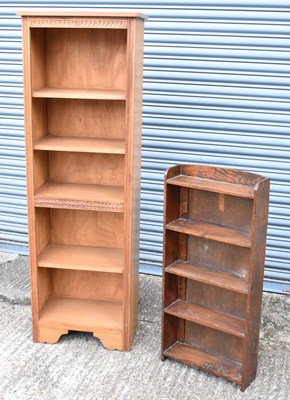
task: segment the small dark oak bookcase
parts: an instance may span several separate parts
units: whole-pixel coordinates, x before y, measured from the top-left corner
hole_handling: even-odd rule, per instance
[[[162,360],[171,358],[225,378],[240,385],[242,391],[253,381],[256,375],[260,324],[265,249],[268,215],[269,179],[255,174],[234,170],[201,165],[179,165],[169,169],[165,176],[163,296]]]

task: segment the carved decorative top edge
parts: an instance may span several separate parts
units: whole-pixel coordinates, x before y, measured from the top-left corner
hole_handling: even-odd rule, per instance
[[[94,210],[98,211],[117,212],[124,212],[124,207],[123,203],[116,203],[104,202],[94,201],[72,200],[66,200],[60,199],[54,200],[47,198],[35,198],[35,207],[56,208],[72,209],[85,210]]]
[[[105,18],[71,18],[73,17],[65,18],[62,17],[60,18],[55,17],[51,18],[32,17],[30,20],[30,27],[35,28],[39,27],[48,28],[87,28],[110,29],[127,29],[127,19]]]

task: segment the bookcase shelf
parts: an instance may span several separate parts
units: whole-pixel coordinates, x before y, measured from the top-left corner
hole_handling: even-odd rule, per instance
[[[67,245],[49,244],[43,251],[38,258],[38,267],[51,268],[57,268],[81,270],[101,272],[120,273],[122,274],[124,269],[124,250],[116,248],[102,248],[87,246]]]
[[[264,263],[268,210],[269,188],[269,179],[250,173],[215,167],[198,165],[180,165],[169,169],[165,175],[163,291],[162,360],[170,358],[226,378],[240,385],[242,392],[252,382],[256,375]]]
[[[39,89],[32,91],[32,98],[42,98],[75,99],[79,99],[102,100],[126,100],[126,90],[101,89],[87,89],[65,88],[56,88],[47,87]]]
[[[176,342],[176,343],[164,351],[164,355],[177,361],[186,363],[187,364],[218,376],[227,376],[227,379],[238,384],[241,384],[242,364],[240,363],[225,357],[207,352],[182,343]]]
[[[63,183],[48,182],[38,189],[35,194],[35,207],[63,208],[93,210],[99,210],[115,212],[124,212],[124,187],[113,186],[81,184]]]
[[[137,323],[138,309],[138,267],[140,202],[138,194],[140,189],[144,15],[132,12],[74,12],[24,11],[17,14],[22,16],[27,181],[33,335],[33,341],[53,343],[70,330],[92,332],[108,349],[130,350]]]
[[[234,245],[246,247],[250,247],[251,243],[250,236],[245,232],[226,227],[221,226],[214,224],[210,224],[202,221],[183,219],[185,218],[180,218],[173,221],[166,225],[166,229],[171,230],[178,232],[210,239],[222,242],[229,243]]]
[[[34,146],[33,145],[34,150],[56,151],[71,152],[84,152],[91,153],[114,154],[125,154],[125,140],[123,139],[90,138],[82,137],[62,137],[47,135],[35,141]]]
[[[189,279],[195,280],[201,282],[211,285],[234,291],[240,293],[247,294],[248,290],[248,285],[247,280],[243,276],[234,274],[229,271],[223,271],[222,269],[214,268],[210,266],[203,265],[190,263],[180,260],[179,260],[165,268],[166,273],[172,274]]]
[[[245,328],[245,324],[243,320],[239,318],[222,313],[213,311],[206,307],[179,300],[177,300],[169,306],[164,309],[165,313],[202,325],[227,333],[240,337],[244,337]]]

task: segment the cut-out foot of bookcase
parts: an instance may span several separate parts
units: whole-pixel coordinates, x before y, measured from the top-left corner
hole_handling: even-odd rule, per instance
[[[63,334],[67,334],[71,330],[85,332],[92,332],[94,337],[98,338],[107,349],[123,350],[123,337],[121,316],[122,314],[122,306],[121,302],[113,301],[107,301],[80,299],[52,296],[41,314],[39,322],[39,335],[38,342],[56,343]]]

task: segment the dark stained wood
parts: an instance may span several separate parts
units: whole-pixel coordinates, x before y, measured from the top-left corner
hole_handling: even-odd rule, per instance
[[[232,244],[244,247],[251,247],[251,239],[249,235],[245,232],[221,226],[194,220],[190,220],[182,218],[180,218],[171,222],[166,225],[166,229],[176,231],[178,232],[214,240],[218,241]]]
[[[185,336],[184,343],[185,343],[194,347],[213,354],[220,355],[238,362],[242,362],[243,338],[236,336],[220,331],[198,324],[185,320]]]
[[[189,195],[188,218],[194,220],[196,220],[237,230],[243,231],[249,234],[251,227],[251,222],[253,203],[252,199],[241,198],[212,192],[208,192],[203,190],[189,189]],[[240,211],[237,213],[237,208]]]
[[[244,185],[235,184],[227,182],[224,182],[213,180],[197,177],[191,177],[184,175],[180,175],[173,178],[168,179],[167,183],[172,185],[203,190],[220,193],[229,194],[235,196],[249,198],[254,198],[254,188],[250,186]]]
[[[222,288],[215,285],[211,285],[201,282],[194,280],[187,280],[186,293],[186,301],[206,307],[214,311],[231,315],[238,318],[245,319],[246,313],[247,295],[243,294]]]
[[[250,248],[242,247],[215,241],[204,238],[191,236],[188,236],[187,261],[194,264],[198,263],[198,264],[210,266],[218,270],[226,271],[231,274],[237,275],[241,277],[241,279],[247,279],[249,263],[250,263]]]
[[[227,314],[220,313],[210,310],[212,309],[184,301],[178,300],[165,309],[165,313],[173,315],[179,318],[185,319],[214,329],[240,337],[244,337],[245,327],[245,321],[239,318],[231,316]]]
[[[210,372],[218,376],[224,376],[231,381],[238,383],[242,382],[241,381],[241,363],[234,361],[224,357],[208,353],[200,350],[188,345],[182,343],[176,342],[173,346],[169,347],[164,353],[164,355],[173,359],[201,369],[207,372]]]
[[[217,269],[209,266],[197,264],[193,264],[179,260],[165,268],[165,272],[173,274],[180,276],[213,285],[230,290],[241,293],[247,293],[248,289],[248,285],[246,280],[240,276],[233,274],[229,272]]]
[[[164,235],[163,292],[162,359],[168,357],[202,369],[240,384],[242,392],[256,376],[265,249],[269,191],[269,179],[251,173],[202,165],[180,165],[170,168],[165,175]]]
[[[256,377],[258,355],[262,297],[264,270],[264,263],[266,244],[266,240],[268,217],[268,208],[270,185],[270,179],[264,179],[259,185],[259,189],[255,194],[254,210],[252,223],[253,237],[251,260],[249,267],[249,294],[247,304],[247,319],[248,321],[244,346],[243,359],[243,373],[241,389],[245,390]]]

